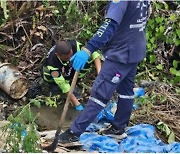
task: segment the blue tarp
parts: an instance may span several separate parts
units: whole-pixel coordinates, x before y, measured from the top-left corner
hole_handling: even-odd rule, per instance
[[[99,129],[103,125],[95,124],[94,123],[89,126],[87,130],[91,130],[91,132],[92,133],[83,133],[80,138],[81,143],[83,144],[83,148],[88,151],[90,152],[94,151],[103,152],[127,152],[134,153],[139,152],[154,153],[158,152],[159,153],[165,153],[169,152],[174,153],[180,153],[180,143],[176,142],[174,142],[171,144],[166,144],[156,138],[154,134],[155,130],[154,126],[147,124],[142,124],[136,125],[127,129],[126,133],[128,134],[128,137],[124,139],[119,143],[113,138],[112,138],[105,136],[98,135],[97,133],[93,132],[92,131],[94,129]]]
[[[106,120],[106,121],[110,122],[114,120],[114,115],[111,110],[112,108],[116,108],[117,104],[117,102],[109,102],[109,104],[105,107],[106,108],[102,110],[97,116],[95,120],[97,121],[95,122],[98,122],[102,120]],[[137,87],[139,88],[134,88],[133,90],[134,92],[134,96],[138,98],[145,95],[145,90],[141,87]],[[133,105],[133,109],[136,110],[139,108],[139,104],[135,103],[137,104],[134,103]]]
[[[110,102],[108,106],[103,110],[99,113],[94,122],[90,124],[90,126],[85,130],[89,132],[90,133],[83,133],[80,138],[81,143],[83,144],[83,148],[88,151],[90,152],[94,151],[111,153],[109,152],[125,152],[134,153],[139,152],[152,153],[165,153],[169,152],[174,153],[180,153],[180,144],[179,142],[175,142],[171,144],[166,144],[161,141],[161,140],[157,139],[155,135],[154,136],[155,131],[155,127],[149,124],[142,124],[136,125],[131,127],[126,130],[128,137],[124,139],[119,143],[113,138],[108,137],[99,135],[95,132],[100,129],[105,127],[110,123],[107,123],[111,121],[115,118],[111,110],[114,106],[115,107],[116,103]]]

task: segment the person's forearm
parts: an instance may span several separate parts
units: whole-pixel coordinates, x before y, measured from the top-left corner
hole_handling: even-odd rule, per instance
[[[74,106],[78,106],[80,103],[77,98],[76,98],[74,94],[73,93],[70,97],[70,99]]]
[[[99,73],[101,69],[101,60],[98,58],[97,57],[94,61],[95,66],[97,74],[99,74]]]

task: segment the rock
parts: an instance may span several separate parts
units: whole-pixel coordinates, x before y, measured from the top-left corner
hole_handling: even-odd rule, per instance
[[[68,143],[64,144],[58,143],[58,146],[68,148],[72,147],[70,148],[75,147],[81,147],[83,145],[81,143],[77,141],[77,142]]]
[[[55,136],[56,130],[52,130],[48,131],[38,132],[42,139],[43,138],[45,140],[53,140],[54,136]]]

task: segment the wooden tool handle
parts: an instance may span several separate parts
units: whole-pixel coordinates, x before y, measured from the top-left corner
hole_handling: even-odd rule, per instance
[[[70,90],[68,93],[68,95],[66,99],[65,106],[64,104],[63,112],[62,112],[58,127],[56,134],[57,134],[58,136],[61,131],[62,126],[64,122],[68,109],[70,102],[70,97],[73,93],[74,89],[76,85],[79,73],[80,72],[75,72],[71,85]]]
[[[71,85],[70,90],[66,99],[65,105],[64,106],[63,111],[61,115],[60,120],[58,124],[57,130],[56,131],[54,140],[51,145],[50,145],[46,147],[42,147],[43,149],[49,151],[47,152],[52,152],[56,149],[58,142],[58,137],[61,131],[62,127],[63,124],[67,113],[70,101],[70,97],[73,93],[76,83],[78,78],[79,72],[75,72]]]

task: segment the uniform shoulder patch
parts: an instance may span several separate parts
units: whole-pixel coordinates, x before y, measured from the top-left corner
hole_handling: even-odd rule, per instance
[[[57,71],[52,71],[51,74],[52,77],[55,78],[59,77],[60,73]]]

